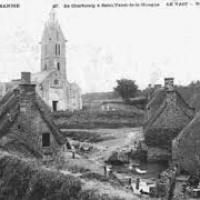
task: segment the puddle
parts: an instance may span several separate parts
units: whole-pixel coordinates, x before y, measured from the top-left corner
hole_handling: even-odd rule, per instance
[[[117,165],[112,165],[112,168],[115,172],[123,174],[130,177],[135,178],[137,177],[147,179],[154,178],[158,178],[159,174],[164,170],[168,168],[168,164],[166,162],[152,163],[140,162],[138,168],[142,170],[146,170],[146,173],[144,174],[140,174],[135,171],[134,166],[132,171],[129,168],[129,164]]]

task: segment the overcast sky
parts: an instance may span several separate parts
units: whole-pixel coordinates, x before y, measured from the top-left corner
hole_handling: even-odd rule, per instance
[[[111,91],[115,85],[116,79],[124,78],[135,79],[140,88],[144,88],[149,84],[163,83],[163,78],[167,76],[174,76],[176,84],[187,84],[193,80],[200,80],[200,8],[167,8],[163,7],[159,8],[125,8],[73,9],[63,8],[62,6],[64,1],[30,0],[15,0],[11,1],[0,1],[1,2],[20,2],[22,8],[16,9],[0,9],[0,81],[7,81],[12,79],[19,78],[21,71],[39,72],[40,68],[40,41],[45,22],[48,20],[49,14],[52,4],[57,3],[61,6],[57,9],[57,17],[65,36],[68,41],[66,54],[67,60],[67,74],[68,80],[79,84],[83,92]],[[82,0],[82,2],[88,3],[90,0]],[[74,2],[72,0],[64,2]],[[81,0],[76,0],[76,2],[81,2]]]

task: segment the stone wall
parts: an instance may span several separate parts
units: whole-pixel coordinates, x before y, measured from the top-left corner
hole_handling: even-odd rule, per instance
[[[67,89],[66,81],[61,77],[60,78],[60,74],[58,72],[50,75],[41,85],[41,86],[37,87],[37,90],[42,98],[49,107],[53,110],[52,107],[52,102],[54,101],[58,101],[57,106],[57,110],[68,110],[69,108],[69,95],[66,93],[70,90]],[[59,83],[55,84],[54,80],[55,82],[56,79],[58,82]],[[42,87],[42,90],[39,89]]]

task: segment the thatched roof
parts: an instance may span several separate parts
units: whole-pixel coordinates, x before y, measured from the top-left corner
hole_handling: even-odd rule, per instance
[[[166,93],[164,88],[160,88],[158,89],[154,92],[152,97],[146,107],[147,109],[151,107],[152,108],[160,106],[163,102],[166,97]]]
[[[9,92],[1,99],[0,104],[0,140],[9,132],[9,130],[15,122],[20,114],[20,89],[19,87]],[[56,141],[59,145],[61,145],[67,142],[68,142],[62,135],[61,133],[55,124],[53,120],[52,114],[49,108],[37,93],[36,92],[36,97],[37,98],[33,99],[33,104],[35,105],[44,121],[45,121],[47,125],[51,131]],[[28,152],[32,152],[33,155],[39,155],[37,149],[35,149],[34,145],[31,144],[31,142],[30,138],[19,137],[18,135],[14,135],[12,141],[7,141],[5,148],[9,148],[8,147],[11,143],[14,144],[13,143],[21,145],[21,147],[25,148]],[[2,148],[2,144],[0,141],[0,147]]]
[[[163,87],[164,88],[160,88],[156,90],[155,91],[152,96],[152,97],[146,106],[147,110],[149,108],[154,109],[154,107],[160,107],[163,102],[165,99],[167,94],[167,90]],[[174,92],[178,95],[178,97],[182,104],[185,104],[183,105],[187,107],[191,110],[193,110],[195,109],[191,107],[184,99],[177,90],[178,89],[174,88]]]
[[[172,153],[173,161],[174,161],[180,165],[181,169],[192,173],[195,173],[197,168],[199,168],[200,162],[199,158],[200,158],[199,154],[200,150],[200,112],[198,112],[190,123],[184,128],[182,130],[173,141],[172,145],[173,149],[172,148],[173,155]]]
[[[188,125],[185,127],[175,139],[175,141],[180,141],[181,139],[186,137],[190,135],[199,135],[200,131],[200,112],[198,112]]]
[[[167,105],[166,96],[167,98],[167,91],[163,88],[161,88],[156,91],[154,95],[150,101],[147,106],[147,110],[149,108],[151,108],[151,113],[152,113],[150,118],[145,125],[145,130],[146,130],[151,127],[153,123],[157,120],[164,111],[166,109]],[[192,120],[194,115],[194,108],[190,107],[190,105],[186,103],[186,102],[176,89],[172,92],[175,92],[176,96],[176,106],[181,110],[183,115],[187,118],[188,118],[188,121]],[[177,125],[178,127],[178,124]]]

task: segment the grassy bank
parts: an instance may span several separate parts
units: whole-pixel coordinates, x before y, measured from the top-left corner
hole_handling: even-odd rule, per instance
[[[96,193],[94,189],[83,190],[80,179],[77,178],[72,175],[64,175],[57,171],[55,171],[39,166],[31,161],[25,160],[9,154],[0,152],[0,199],[3,200],[45,200],[83,200],[106,200],[115,199],[120,200],[120,198],[114,197],[111,198],[107,195],[103,194],[101,195]]]
[[[82,110],[83,111],[69,112],[55,112],[54,114],[54,118],[55,122],[59,127],[60,128],[81,129],[85,129],[106,128],[112,128],[131,127],[137,127],[142,125],[144,120],[144,114],[141,110],[141,112],[137,112],[129,111],[131,112],[117,111],[97,111],[93,112]]]
[[[90,130],[83,129],[85,130],[79,129],[61,129],[62,132],[65,137],[82,142],[88,142],[93,143],[100,142],[112,139],[115,139],[115,137],[110,135],[111,134],[106,133],[106,131],[101,131],[97,129],[93,130],[89,129]]]

